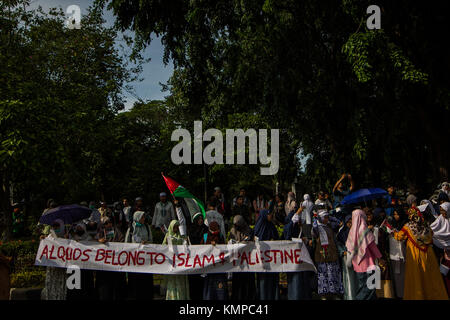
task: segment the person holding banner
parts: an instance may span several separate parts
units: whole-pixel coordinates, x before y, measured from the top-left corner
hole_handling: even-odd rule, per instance
[[[204,283],[203,300],[227,300],[228,296],[227,281],[225,273],[212,273],[205,275]],[[221,244],[225,244],[225,240],[220,231],[219,225],[215,220],[209,223],[208,229],[208,233],[204,235],[204,239],[202,240],[202,244],[208,244],[212,245]]]
[[[95,297],[94,278],[95,271],[89,270],[80,270],[81,288],[76,290],[68,290],[67,295],[67,300],[80,300],[91,299]],[[94,241],[93,237],[87,232],[87,228],[85,222],[78,222],[73,225],[69,234],[69,239],[77,241]]]
[[[314,276],[314,272],[310,271],[304,271],[300,272],[287,272],[288,294],[288,300],[311,300],[312,296],[311,280]],[[291,211],[286,218],[283,233],[283,238],[286,240],[292,240],[292,238],[297,238],[302,236],[302,241],[309,247],[309,239],[303,235],[303,230],[304,224],[302,226],[301,217],[306,207],[300,206],[297,211]]]
[[[129,297],[134,300],[149,300],[153,299],[153,274],[128,273],[128,285],[130,290]],[[146,224],[146,217],[144,211],[136,211],[133,215],[133,226],[128,229],[126,238],[127,242],[144,244],[153,242],[150,226]]]
[[[96,287],[99,299],[100,300],[121,300],[125,299],[126,278],[125,273],[110,271],[96,271]],[[123,242],[124,236],[117,227],[113,225],[113,221],[111,218],[104,216],[101,220],[99,231],[96,237],[99,243],[119,242]]]
[[[66,283],[67,277],[66,268],[51,267],[47,267],[46,272],[45,282],[45,286],[41,293],[41,300],[66,300],[67,292],[67,288]],[[56,219],[53,223],[49,234],[55,238],[68,238],[67,230],[64,223],[62,219]]]
[[[334,238],[335,238],[333,230],[328,225],[328,221],[329,215],[326,209],[323,209],[318,212],[318,218],[313,225],[312,233],[316,243],[315,248],[315,262],[317,263],[318,277],[318,294],[321,295],[322,300],[335,297],[336,298],[344,293],[342,279],[342,274],[340,268],[337,249]]]
[[[167,291],[166,292],[166,300],[190,300],[190,295],[188,277],[185,275],[168,275],[164,277],[166,284]],[[162,244],[168,245],[181,245],[185,242],[179,231],[179,222],[176,220],[172,220],[169,225],[168,230],[166,234]]]
[[[255,281],[255,274],[246,272],[236,272],[232,274],[232,289],[231,300],[241,300],[245,299],[249,300],[253,300],[256,298],[255,295],[256,288]],[[230,232],[230,240],[234,243],[238,243],[247,241],[251,241],[253,238],[253,232],[242,215],[236,215],[233,219],[233,226]]]
[[[279,296],[279,273],[264,272],[266,273],[257,273],[257,288],[258,296],[260,300],[278,300]],[[255,225],[254,231],[255,237],[259,241],[265,241],[278,240],[279,236],[276,228],[272,221],[273,217],[273,213],[269,213],[269,210],[262,210],[257,221]]]
[[[188,232],[189,237],[189,241],[191,245],[197,245],[201,244],[204,237],[204,235],[208,233],[208,227],[204,223],[203,216],[201,212],[197,212],[192,218],[192,223],[189,227]],[[189,282],[190,296],[191,300],[203,300],[203,290],[204,280],[202,276],[197,274],[189,275]]]
[[[226,235],[225,228],[225,224],[223,215],[219,213],[219,212],[215,210],[216,204],[214,198],[211,198],[207,205],[208,211],[206,211],[206,219],[205,223],[208,227],[210,223],[214,221],[218,223],[220,231],[221,236],[225,239]]]

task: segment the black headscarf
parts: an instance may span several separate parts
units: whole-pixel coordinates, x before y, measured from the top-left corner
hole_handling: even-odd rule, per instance
[[[263,241],[272,240],[278,240],[279,238],[277,230],[275,226],[272,222],[268,220],[269,211],[267,210],[261,210],[257,221],[255,225],[254,232],[255,236],[257,236],[259,240]]]
[[[347,223],[352,217],[352,215],[346,215],[343,221],[344,224],[341,230],[338,232],[336,237],[338,242],[344,245],[345,245],[346,242],[349,234],[350,228],[348,228]]]
[[[397,222],[392,214],[389,221],[390,225],[396,229],[397,231],[401,230],[404,225],[408,220],[408,216],[405,212],[401,206],[396,206],[393,211],[398,213],[400,218],[399,219]]]
[[[200,217],[202,217],[203,216],[199,215],[195,217],[193,222],[192,223],[188,228],[188,233],[191,244],[199,244],[202,242],[204,235],[208,233],[208,228],[205,224],[199,225],[197,221]]]

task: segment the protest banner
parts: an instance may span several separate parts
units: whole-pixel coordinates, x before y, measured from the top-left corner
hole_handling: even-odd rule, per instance
[[[260,241],[257,250],[254,242],[222,245],[171,245],[123,243],[112,242],[103,244],[98,242],[79,242],[66,239],[54,238],[50,236],[41,240],[34,265],[66,268],[75,265],[82,269],[163,274],[192,274],[238,272],[283,272],[316,271],[305,244],[301,242],[289,241]]]

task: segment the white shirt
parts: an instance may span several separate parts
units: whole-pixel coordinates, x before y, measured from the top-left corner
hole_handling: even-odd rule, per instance
[[[164,203],[160,202],[159,202],[155,205],[154,216],[153,214],[152,225],[156,228],[158,228],[164,225],[167,229],[169,226],[171,221],[176,219],[174,208],[171,202],[168,201]]]

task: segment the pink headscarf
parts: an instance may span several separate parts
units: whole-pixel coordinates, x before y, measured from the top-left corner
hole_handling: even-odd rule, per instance
[[[375,238],[372,232],[368,232],[367,219],[365,212],[363,210],[357,209],[352,212],[352,224],[346,243],[347,250],[353,254],[355,260],[353,260],[358,266],[364,257],[367,249],[371,243],[375,241]],[[357,253],[353,252],[357,249]]]

